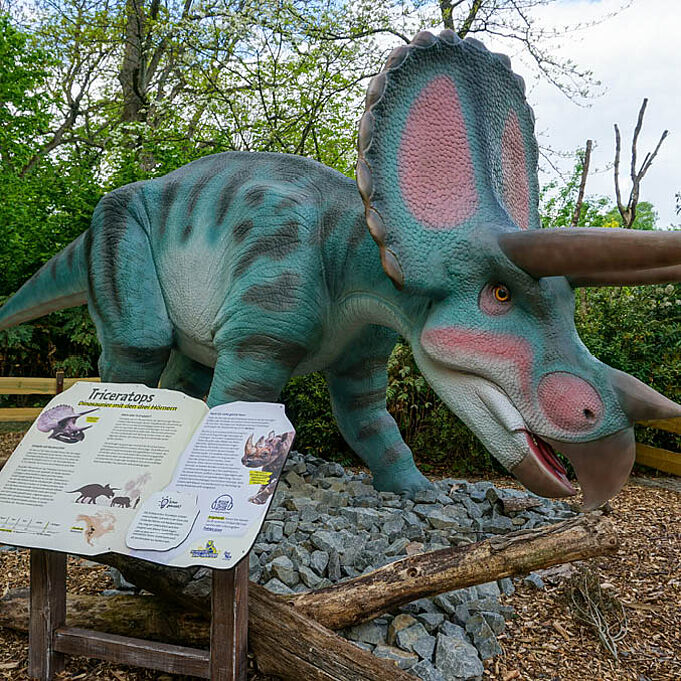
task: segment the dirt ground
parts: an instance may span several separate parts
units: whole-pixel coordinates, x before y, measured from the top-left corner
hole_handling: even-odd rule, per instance
[[[603,592],[622,604],[626,615],[625,636],[617,643],[618,655],[617,661],[607,652],[592,629],[576,619],[568,597],[570,577],[545,575],[546,588],[539,590],[521,582],[514,594],[504,599],[518,612],[499,639],[505,654],[486,662],[485,680],[504,681],[678,681],[681,677],[681,497],[681,486],[678,479],[670,484],[656,480],[634,478],[612,502],[612,517],[620,533],[621,546],[617,554],[588,561],[582,565],[593,571]],[[182,681],[190,678],[139,670],[73,657],[61,678],[65,681],[85,680],[118,681]],[[0,627],[0,680],[23,681],[27,679],[27,636]],[[112,585],[103,567],[87,565],[70,558],[68,590],[81,593],[96,593]],[[28,556],[26,551],[0,553],[0,596],[7,589],[27,585]],[[11,451],[21,435],[0,434],[0,456]],[[253,670],[248,681],[267,681]],[[497,480],[497,485],[512,484],[510,480]]]

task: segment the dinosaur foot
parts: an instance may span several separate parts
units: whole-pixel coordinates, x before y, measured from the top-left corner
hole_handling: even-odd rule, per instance
[[[373,474],[373,484],[374,488],[380,491],[390,491],[399,494],[404,494],[411,498],[418,490],[424,489],[428,489],[432,487],[432,483],[412,464],[409,468],[404,469],[390,468]]]

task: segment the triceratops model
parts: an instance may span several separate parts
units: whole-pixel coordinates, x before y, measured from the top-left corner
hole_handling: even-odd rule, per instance
[[[540,230],[533,115],[525,100],[522,80],[511,72],[508,58],[487,51],[480,43],[445,31],[437,37],[425,31],[391,54],[383,71],[371,81],[360,126],[357,183],[309,159],[279,154],[225,153],[203,158],[163,177],[122,187],[100,200],[90,228],[43,267],[0,311],[1,329],[86,300],[102,345],[100,372],[103,380],[165,386],[208,398],[209,406],[236,400],[274,401],[292,375],[325,370],[336,420],[347,441],[372,470],[378,490],[411,491],[427,485],[386,406],[386,363],[399,333],[409,341],[423,375],[448,406],[477,434],[490,451],[530,489],[548,497],[575,494],[554,452],[555,447],[572,460],[589,508],[601,504],[624,484],[634,460],[633,420],[681,415],[681,408],[630,376],[611,369],[591,356],[577,335],[573,320],[574,286],[671,281],[681,279],[681,234],[607,229]]]

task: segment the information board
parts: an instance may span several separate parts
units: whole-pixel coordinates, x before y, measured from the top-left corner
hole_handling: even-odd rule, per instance
[[[203,402],[175,391],[149,388],[143,385],[79,382],[50,400],[0,472],[0,542],[19,546],[48,549],[84,555],[114,552],[177,567],[200,565],[229,569],[248,553],[262,525],[295,434],[281,404],[269,403],[235,402],[208,409]]]

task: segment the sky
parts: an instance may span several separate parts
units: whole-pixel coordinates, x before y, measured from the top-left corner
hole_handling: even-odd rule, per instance
[[[678,37],[681,23],[681,0],[634,0],[630,7],[597,25],[570,34],[551,47],[554,53],[592,70],[594,78],[602,82],[598,94],[584,107],[573,103],[551,84],[536,78],[528,60],[510,52],[515,71],[528,81],[528,98],[535,112],[537,123],[536,129],[540,145],[568,152],[583,147],[590,137],[596,145],[592,157],[593,170],[588,179],[587,194],[605,195],[615,201],[612,165],[614,157],[614,138],[613,123],[618,123],[622,136],[622,191],[625,202],[630,190],[629,173],[631,137],[644,96],[649,100],[638,148],[639,160],[655,147],[663,130],[668,128],[669,134],[641,185],[641,200],[650,201],[659,213],[658,228],[681,223],[681,216],[676,216],[674,193],[681,191],[681,42]],[[547,26],[573,25],[601,17],[622,6],[624,0],[561,0],[535,11],[536,20]],[[491,49],[508,50],[486,38],[484,43]],[[558,164],[567,171],[575,161],[564,161]],[[550,175],[542,174],[540,181],[545,184]]]

